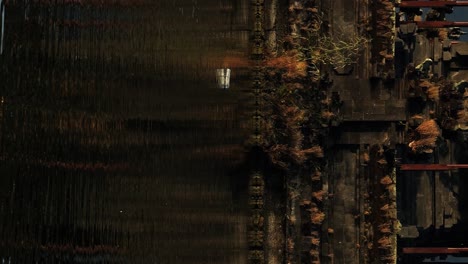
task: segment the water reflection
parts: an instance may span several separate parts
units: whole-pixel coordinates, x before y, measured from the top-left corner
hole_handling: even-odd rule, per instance
[[[246,263],[245,241],[246,209],[237,192],[248,176],[237,172],[244,157],[242,144],[248,133],[244,108],[248,102],[243,82],[247,82],[245,64],[237,64],[236,76],[231,77],[231,92],[227,94],[217,88],[213,80],[213,73],[231,53],[246,61],[247,37],[247,1],[233,1],[228,5],[221,0],[219,5],[207,0],[188,1],[124,1],[9,1],[7,7],[4,53],[1,57],[1,93],[0,206],[0,257],[4,263]],[[230,6],[228,10],[219,10],[219,6]]]

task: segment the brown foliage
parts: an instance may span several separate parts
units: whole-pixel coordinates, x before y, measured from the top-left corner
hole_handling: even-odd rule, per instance
[[[424,122],[416,128],[415,133],[416,131],[416,139],[409,143],[409,147],[415,152],[431,152],[432,148],[436,147],[436,141],[440,134],[440,130],[436,122],[432,119]]]
[[[304,199],[304,200],[301,201],[300,205],[303,206],[310,206],[311,205],[311,201],[309,200]]]
[[[317,158],[323,158],[324,156],[323,149],[319,146],[314,146],[310,148],[302,150],[303,153],[309,155],[311,155]]]
[[[422,80],[419,82],[419,86],[422,88],[428,88],[432,86],[433,85],[430,81],[426,80]]]
[[[314,181],[320,181],[321,179],[321,172],[317,169],[311,176],[311,180]]]
[[[297,164],[303,164],[307,158],[307,157],[303,150],[302,150],[295,148],[290,148],[289,151],[291,159]]]
[[[319,211],[320,212],[315,212],[311,214],[311,221],[313,224],[320,225],[323,221],[325,218],[325,214],[323,212]]]
[[[433,82],[426,80],[424,80],[420,82],[419,81],[419,85],[426,94],[428,99],[435,101],[439,100],[439,94],[440,86],[437,85]]]
[[[303,135],[299,128],[293,128],[292,126],[290,127],[289,128],[289,145],[291,149],[294,149],[294,151],[300,151],[300,150],[302,147]],[[298,156],[300,156],[296,159],[300,160],[305,159],[305,155],[302,154],[304,153],[297,153]],[[301,163],[303,162],[299,162],[297,163]]]
[[[389,204],[386,204],[379,209],[383,211],[388,211],[390,207]]]
[[[323,196],[327,193],[323,190],[319,190],[321,191],[314,192],[313,191],[312,196],[319,201],[323,201]]]
[[[369,153],[367,152],[363,152],[361,158],[363,163],[368,163],[370,159]]]
[[[439,100],[439,93],[440,87],[438,86],[430,86],[426,92],[426,93],[429,99],[435,101]]]
[[[383,158],[381,159],[380,159],[376,162],[381,165],[386,165],[387,163],[387,161]]]
[[[317,246],[321,245],[320,244],[320,239],[318,238],[312,238],[311,240],[311,244]]]
[[[306,114],[306,111],[302,109],[295,105],[286,105],[280,104],[282,105],[278,105],[279,110],[282,114],[289,128],[290,127],[296,127],[300,125],[300,123],[304,122]]]
[[[424,120],[424,117],[421,115],[415,115],[410,118],[412,119],[419,119]]]
[[[433,148],[436,146],[436,142],[437,138],[425,138],[423,139],[422,139],[410,142],[409,145],[414,152],[419,152],[432,153],[432,149],[429,148]]]
[[[388,185],[386,188],[390,193],[391,194],[390,197],[393,195],[395,195],[396,191],[396,185],[394,184],[390,184],[392,185]]]
[[[310,256],[315,257],[313,258],[318,258],[320,255],[319,251],[315,249],[313,249],[309,251]],[[317,263],[317,262],[313,262],[315,261],[311,262],[312,263]],[[318,262],[318,264],[319,263],[321,262]]]
[[[304,9],[302,4],[299,2],[294,2],[294,3],[290,5],[288,9],[289,9],[290,12],[299,11],[303,10]]]
[[[307,76],[307,63],[304,61],[299,61],[295,52],[288,52],[283,55],[269,60],[265,63],[267,67],[272,67],[278,69],[284,70],[286,73],[282,76],[289,79],[302,78]]]
[[[389,223],[386,223],[379,225],[379,231],[382,233],[387,234],[391,233],[391,225]]]
[[[393,183],[392,179],[387,175],[381,179],[380,182],[383,185],[389,185]]]
[[[421,125],[416,128],[416,132],[418,132],[421,136],[422,137],[437,137],[440,135],[440,131],[438,126],[436,122],[433,120],[428,120],[424,122]]]
[[[284,156],[287,152],[288,149],[286,145],[282,144],[276,144],[278,145],[274,145],[269,148],[268,152],[270,156],[272,163],[282,168],[287,168],[287,164],[288,163],[284,162]]]
[[[390,248],[391,246],[391,240],[389,239],[390,238],[385,236],[383,237],[378,240],[379,248]]]
[[[391,54],[388,54],[387,51],[382,51],[378,54],[383,57],[387,60],[393,60],[394,58],[395,57]]]
[[[335,115],[333,112],[326,110],[327,111],[323,111],[321,114],[322,118],[326,120],[328,120],[332,119]]]

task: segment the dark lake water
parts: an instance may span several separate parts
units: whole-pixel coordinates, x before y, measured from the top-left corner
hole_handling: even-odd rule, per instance
[[[248,54],[248,1],[209,0],[131,1],[26,1],[8,1],[5,11],[4,51],[0,58],[0,141],[0,263],[246,263],[247,257],[245,228],[247,219],[246,184],[248,180],[244,143],[251,132],[249,110],[251,106],[246,65]],[[215,81],[215,68],[230,67],[232,71],[231,88],[227,91],[217,89]]]

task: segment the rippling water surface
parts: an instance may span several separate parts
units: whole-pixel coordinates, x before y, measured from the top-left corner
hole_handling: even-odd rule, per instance
[[[248,40],[248,1],[207,0],[135,1],[28,1],[12,1],[6,3],[3,53],[0,57],[1,102],[0,119],[0,263],[246,263],[245,227],[246,223],[245,188],[248,176],[245,172],[243,143],[249,133],[247,111],[249,107],[248,80],[246,67]],[[232,67],[232,86],[227,92],[216,88],[214,73],[217,67]]]

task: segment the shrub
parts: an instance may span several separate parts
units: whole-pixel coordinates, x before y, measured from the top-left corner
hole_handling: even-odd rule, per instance
[[[319,201],[323,201],[323,196],[327,193],[323,190],[319,190],[321,191],[314,192],[313,191],[312,196]]]
[[[311,180],[314,181],[320,181],[321,179],[321,173],[317,168],[311,176]]]
[[[319,211],[319,212],[312,213],[311,216],[311,221],[313,224],[320,225],[323,221],[325,219],[325,215],[324,213]]]
[[[432,150],[436,145],[437,138],[440,136],[440,130],[437,124],[433,119],[425,121],[415,129],[415,140],[411,141],[408,145],[414,152],[428,152],[426,153],[432,152]]]
[[[391,227],[389,223],[387,223],[379,225],[379,231],[382,233],[387,234],[391,233]]]
[[[390,248],[391,248],[391,241],[389,237],[385,236],[383,237],[378,240],[379,248],[385,249]]]
[[[309,155],[311,155],[317,158],[323,158],[324,156],[323,149],[319,146],[313,146],[313,147],[306,149],[302,150],[303,153]]]
[[[317,246],[321,245],[320,244],[320,239],[318,238],[312,238],[311,240],[311,244]]]
[[[440,131],[438,126],[436,122],[435,121],[431,119],[424,122],[416,128],[416,132],[418,132],[421,136],[422,137],[437,137],[440,135]]]
[[[387,175],[381,179],[380,182],[383,185],[389,185],[393,183],[392,179]]]

